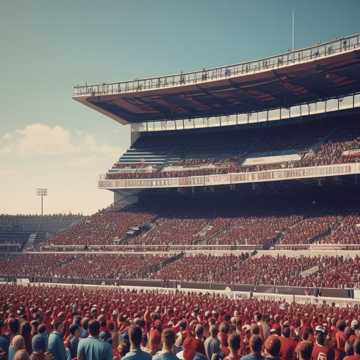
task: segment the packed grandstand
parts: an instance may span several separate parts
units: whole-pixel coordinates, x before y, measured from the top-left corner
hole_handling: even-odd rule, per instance
[[[294,360],[336,360],[360,358],[360,315],[358,306],[360,277],[360,214],[359,210],[360,138],[360,34],[258,61],[197,72],[135,81],[74,87],[74,99],[124,124],[130,124],[132,140],[130,147],[99,180],[99,187],[114,192],[114,203],[92,215],[0,216],[0,360],[18,352],[35,354],[34,359],[43,359],[47,350],[56,359],[84,358],[79,345],[79,337],[100,337],[110,350],[104,359],[119,359],[142,346],[153,356],[162,349],[186,360],[236,359],[251,352],[259,360],[263,351],[269,359]],[[64,336],[60,350],[53,345],[56,332]]]

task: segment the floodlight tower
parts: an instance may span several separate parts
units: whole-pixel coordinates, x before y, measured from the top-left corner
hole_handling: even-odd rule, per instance
[[[46,188],[37,188],[36,191],[36,195],[41,197],[41,216],[43,216],[43,201],[44,197],[48,195],[48,189]]]

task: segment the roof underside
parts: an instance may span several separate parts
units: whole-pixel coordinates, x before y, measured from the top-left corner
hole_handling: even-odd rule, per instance
[[[122,124],[152,120],[192,118],[254,111],[283,106],[289,106],[309,101],[339,96],[359,91],[360,87],[360,49],[347,53],[274,70],[265,71],[260,73],[198,84],[162,89],[115,95],[79,97],[74,97],[74,99],[114,119]]]

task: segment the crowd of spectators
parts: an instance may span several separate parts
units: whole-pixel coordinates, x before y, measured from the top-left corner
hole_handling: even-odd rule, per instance
[[[116,254],[97,254],[36,253],[38,254],[3,255],[0,259],[0,277],[30,278],[63,281],[79,282],[83,281],[100,282],[106,280],[115,281],[127,279],[150,279],[214,283],[260,285],[290,286],[312,288],[350,288],[357,287],[360,283],[360,257],[349,258],[330,256],[301,256],[297,257],[264,255],[260,256],[251,256],[245,253],[237,255],[207,255],[203,254],[193,255],[184,255]]]
[[[298,222],[292,226],[288,228],[281,239],[280,244],[308,244],[320,239],[321,235],[325,235],[329,232],[341,222],[341,217],[332,215],[325,215],[323,216],[315,215],[313,216],[309,216]]]
[[[77,254],[67,253],[36,253],[32,254],[26,253],[16,255],[0,256],[0,275],[21,278],[38,278],[72,280],[96,280],[109,279],[113,280],[124,279],[146,278],[150,272],[156,271],[169,256],[156,255],[128,254],[97,254],[81,253]]]
[[[130,208],[132,207],[120,211],[113,209],[108,209],[102,210],[88,218],[58,234],[50,240],[50,244],[59,245],[67,245],[76,244],[80,245],[95,244],[113,244],[117,241],[121,240],[126,234],[130,227],[141,225],[150,221],[154,218],[153,214],[139,210],[138,208]]]
[[[196,176],[216,174],[225,174],[235,172],[244,172],[288,168],[325,165],[359,161],[360,156],[354,156],[346,155],[346,151],[353,150],[360,150],[360,132],[355,119],[341,123],[337,122],[303,124],[254,130],[246,130],[239,133],[236,139],[225,134],[215,137],[211,134],[205,135],[187,135],[181,145],[177,144],[178,139],[171,137],[172,143],[169,138],[169,150],[174,148],[173,142],[175,142],[175,148],[180,147],[175,153],[181,160],[165,163],[163,168],[158,167],[152,171],[147,172],[141,171],[137,172],[131,171],[112,172],[107,174],[107,179],[134,178],[162,178]],[[247,165],[244,160],[254,157],[269,157],[289,153],[297,154],[300,158],[296,160],[287,160],[263,163],[259,160],[256,165]],[[116,163],[113,168],[126,168],[126,164]],[[156,138],[151,137],[148,146],[152,141],[156,149]],[[136,164],[129,164],[129,168],[136,169]],[[138,169],[142,170],[144,164],[140,163]]]
[[[268,285],[306,287],[351,288],[355,286],[360,282],[360,261],[359,257],[351,258],[326,256],[307,257],[303,256],[299,257],[275,256],[265,255],[258,257],[250,257],[244,254],[239,256],[229,255],[220,256],[200,255],[186,256],[170,264],[151,276],[155,278],[170,280],[213,282],[232,284]],[[307,273],[311,269],[315,271]]]
[[[328,305],[301,304],[252,299],[234,299],[218,295],[174,292],[170,293],[135,291],[103,288],[99,289],[32,286],[0,285],[0,358],[11,360],[33,359],[62,360],[68,359],[91,360],[131,359],[136,360],[173,360],[177,359],[192,360],[239,360],[243,356],[242,360],[353,360],[360,358],[360,334],[359,310],[357,306],[339,307]]]
[[[264,216],[258,215],[260,216],[244,216],[235,218],[227,219],[228,221],[222,232],[212,238],[209,243],[236,245],[242,244],[245,245],[256,245],[260,244],[263,245],[269,242],[271,243],[279,234],[301,219],[301,217],[296,215],[282,216],[276,215]]]

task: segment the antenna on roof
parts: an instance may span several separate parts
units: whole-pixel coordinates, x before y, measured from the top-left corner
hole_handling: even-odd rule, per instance
[[[292,51],[296,50],[295,49],[295,10],[292,10]]]

